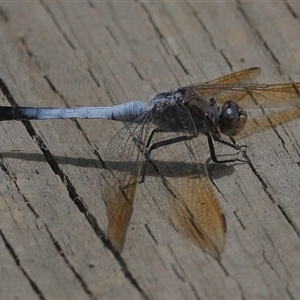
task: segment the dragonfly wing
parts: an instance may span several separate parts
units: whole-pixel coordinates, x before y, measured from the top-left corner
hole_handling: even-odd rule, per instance
[[[204,168],[202,164],[202,170],[199,169],[199,174],[195,174],[192,178],[181,179],[180,186],[175,183],[173,179],[169,180],[169,184],[170,188],[174,193],[176,201],[174,204],[170,214],[170,220],[175,229],[182,233],[194,243],[212,256],[218,258],[223,250],[225,243],[226,222],[223,212],[210,181],[204,172]]]
[[[217,85],[212,85],[200,86],[192,90],[198,95],[198,96],[207,99],[213,96],[218,103],[223,103],[229,100],[237,102],[242,108],[277,107],[285,107],[295,105],[300,105],[300,83],[292,83],[288,84],[275,84],[273,85],[261,84]]]
[[[238,138],[244,138],[249,136],[255,133],[261,132],[269,128],[274,127],[295,119],[300,118],[300,109],[297,107],[292,107],[292,108],[284,110],[271,114],[267,116],[264,115],[256,118],[250,119],[248,120],[246,125],[243,131],[239,133]]]
[[[140,178],[141,167],[144,159],[144,142],[146,138],[148,126],[141,126],[133,124],[125,127],[118,131],[107,147],[105,165],[106,169],[102,183],[102,193],[106,206],[108,221],[108,225],[107,234],[113,246],[117,251],[121,252],[123,248],[126,234],[133,208],[137,185]]]
[[[226,85],[235,85],[250,82],[252,81],[260,74],[261,70],[260,68],[254,67],[226,75],[210,81],[196,84],[194,84],[184,87],[187,88],[199,89],[199,90],[203,89],[205,90],[206,88],[211,89],[212,86],[219,85],[223,86]],[[220,90],[216,90],[215,92],[220,92]]]
[[[245,86],[245,95],[240,98],[239,102],[242,107],[257,107],[257,106],[266,108],[269,107],[285,107],[293,105],[300,105],[300,83],[291,83],[287,84],[263,85],[253,85]]]
[[[260,73],[262,69],[255,67],[243,70],[233,73],[226,75],[210,81],[205,84],[208,85],[216,85],[239,84],[248,82],[248,83],[255,79]]]
[[[154,199],[159,199],[156,203],[160,208],[161,211],[165,212],[172,226],[192,242],[215,258],[219,258],[224,247],[226,227],[224,214],[218,200],[211,183],[206,173],[205,166],[200,162],[198,148],[193,140],[191,140],[162,147],[153,151],[154,158],[151,162],[158,173],[156,185],[156,189],[152,189],[152,193]],[[170,138],[168,133],[162,140]],[[176,134],[178,135],[185,135],[186,133]],[[153,193],[159,194],[154,196]]]

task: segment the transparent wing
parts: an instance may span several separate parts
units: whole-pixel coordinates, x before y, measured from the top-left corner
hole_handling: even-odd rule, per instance
[[[250,84],[228,85],[207,85],[198,87],[192,90],[200,97],[207,99],[214,97],[218,103],[223,103],[229,100],[236,101],[242,108],[275,107],[285,107],[293,105],[300,105],[300,83],[291,83],[289,84],[276,84],[272,85],[262,84]]]
[[[249,136],[255,133],[261,132],[267,129],[268,128],[274,127],[295,119],[300,118],[300,110],[297,106],[292,108],[288,109],[265,116],[265,115],[256,118],[250,119],[248,120],[246,125],[244,129],[240,134],[239,132],[238,138],[244,138]]]
[[[262,69],[255,67],[251,68],[232,73],[218,78],[205,83],[205,85],[222,85],[235,84],[239,84],[248,82],[248,83],[255,79],[260,73]]]
[[[252,81],[254,79],[260,74],[261,70],[260,68],[254,67],[255,68],[251,68],[232,73],[218,78],[210,81],[196,84],[194,84],[184,87],[187,88],[197,88],[201,89],[206,86],[210,87],[216,85],[223,85],[221,86],[228,85],[239,84],[244,83],[248,83]]]
[[[131,124],[118,131],[109,144],[106,151],[106,158],[105,163],[106,169],[102,183],[102,193],[106,206],[108,222],[107,234],[113,246],[117,251],[121,252],[123,248],[126,234],[132,212],[138,182],[140,178],[141,167],[144,159],[144,142],[147,137],[148,131],[148,125],[142,126],[135,124]]]
[[[186,237],[192,242],[215,258],[219,257],[224,248],[226,227],[225,220],[223,212],[208,176],[199,156],[198,148],[195,143],[196,139],[169,145],[154,150],[151,162],[157,172],[155,187],[152,191],[152,196],[156,199],[156,203],[167,216],[172,226]],[[181,133],[164,133],[159,136],[160,140],[164,140],[190,134],[188,131]],[[146,185],[150,179],[146,177]]]
[[[299,105],[300,91],[300,83],[276,84],[271,85],[265,84],[253,84],[249,83],[260,74],[260,68],[251,68],[227,75],[226,75],[208,82],[196,84],[185,87],[185,88],[193,90],[199,97],[207,100],[211,97],[214,97],[219,103],[223,103],[229,100],[237,101],[242,108],[252,107],[256,108],[259,107],[284,107],[297,104]]]

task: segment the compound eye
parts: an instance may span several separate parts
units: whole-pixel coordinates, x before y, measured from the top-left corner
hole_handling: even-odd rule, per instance
[[[240,132],[244,127],[247,121],[247,113],[240,108],[236,102],[232,101],[228,101],[226,102],[225,102],[222,108],[221,113],[218,119],[218,123],[220,131],[224,134],[230,137],[234,136]]]

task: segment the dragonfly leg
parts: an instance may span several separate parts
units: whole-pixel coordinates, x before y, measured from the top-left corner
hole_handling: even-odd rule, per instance
[[[143,183],[145,181],[145,177],[148,163],[149,163],[151,154],[152,151],[161,147],[185,141],[192,139],[196,137],[196,135],[186,136],[182,136],[174,138],[161,141],[153,144],[150,147],[151,141],[155,133],[161,131],[158,129],[154,129],[150,135],[150,136],[146,145],[145,158],[145,162],[142,168],[141,177],[139,183]]]
[[[155,128],[151,133],[148,139],[145,149],[145,158],[146,158],[141,171],[141,180],[140,178],[139,183],[143,183],[145,181],[145,177],[148,163],[149,162],[151,153],[149,153],[149,151],[152,152],[147,148],[149,148],[151,141],[155,133],[161,131],[157,128]]]
[[[235,161],[248,162],[237,158],[233,159],[223,160],[218,160],[215,151],[213,143],[212,138],[216,141],[233,148],[237,150],[242,150],[242,147],[247,147],[243,145],[241,146],[240,147],[237,143],[234,139],[234,138],[230,137],[231,142],[228,142],[222,139],[220,135],[219,131],[215,123],[212,118],[208,115],[206,115],[205,118],[205,122],[208,128],[209,133],[207,135],[210,152],[213,162],[218,163],[237,162]]]
[[[248,160],[244,160],[237,158],[232,159],[222,160],[217,159],[217,158],[214,147],[212,138],[209,134],[207,135],[210,152],[211,158],[213,162],[218,163],[219,163],[238,162],[236,161],[244,162],[248,162]],[[234,148],[234,149],[241,150],[240,146],[237,146],[221,139],[219,141],[217,138],[216,142],[217,141],[224,144]]]
[[[246,145],[239,145],[237,141],[232,137],[230,137],[231,142],[232,140],[233,146],[234,144],[237,148],[237,150],[241,150],[243,148],[248,148],[248,146]]]

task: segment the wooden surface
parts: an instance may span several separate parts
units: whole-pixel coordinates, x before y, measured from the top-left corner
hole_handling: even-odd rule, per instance
[[[157,209],[149,190],[141,189],[138,195],[124,250],[120,257],[109,249],[105,234],[107,219],[100,189],[103,159],[107,143],[120,125],[109,121],[63,121],[2,122],[0,141],[0,299],[300,299],[300,203],[299,199],[300,181],[299,163],[300,121],[296,120],[282,126],[252,136],[243,142],[249,146],[248,152],[252,165],[222,166],[210,165],[210,173],[227,220],[227,241],[220,263],[207,255],[173,230]],[[112,1],[52,2],[42,1],[0,2],[0,69],[1,105],[58,106],[110,105],[136,99],[148,100],[153,93],[192,83],[205,81],[242,69],[255,66],[261,67],[263,71],[259,79],[261,83],[300,81],[300,2],[202,2]]]

